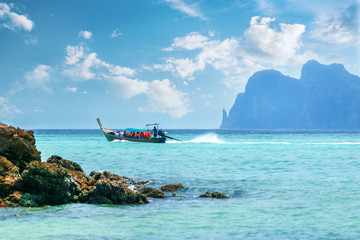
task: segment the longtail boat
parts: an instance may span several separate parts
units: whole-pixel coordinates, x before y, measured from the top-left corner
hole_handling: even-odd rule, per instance
[[[181,141],[180,140],[167,136],[163,130],[159,130],[159,125],[158,123],[150,124],[146,124],[146,129],[125,128],[123,132],[119,131],[111,130],[103,127],[101,122],[99,118],[97,118],[97,121],[107,140],[109,141],[118,140],[122,140],[136,142],[160,143],[165,143],[167,138],[172,139],[179,141]],[[155,131],[152,131],[152,130],[148,128],[151,127],[154,126]]]

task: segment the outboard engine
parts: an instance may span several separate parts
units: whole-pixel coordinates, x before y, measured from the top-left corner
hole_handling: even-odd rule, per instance
[[[162,129],[158,131],[158,135],[162,137],[166,137],[165,133]]]

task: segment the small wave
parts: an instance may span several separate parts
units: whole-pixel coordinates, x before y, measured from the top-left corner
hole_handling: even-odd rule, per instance
[[[239,144],[251,144],[249,145],[254,144],[274,144],[285,145],[289,145],[293,143],[287,142],[239,142]]]
[[[225,143],[224,141],[220,140],[216,134],[212,133],[207,133],[209,134],[202,135],[196,138],[189,141],[189,142],[196,143],[217,143],[221,144]]]
[[[337,143],[333,142],[335,143],[327,142],[323,142],[321,143],[305,143],[303,144],[312,145],[360,145],[360,142],[343,142]]]

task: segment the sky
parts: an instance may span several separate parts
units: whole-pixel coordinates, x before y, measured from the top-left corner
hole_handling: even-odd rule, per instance
[[[147,123],[159,122],[164,129],[214,129],[220,126],[222,118],[222,109],[229,111],[238,93],[244,92],[247,80],[256,72],[267,69],[276,69],[289,76],[299,78],[302,65],[313,58],[323,64],[342,63],[351,74],[360,75],[360,59],[359,0],[347,0],[340,1],[330,0],[178,0],[84,0],[68,1],[28,0],[0,1],[0,122],[28,129],[97,129],[96,117],[100,117],[105,127],[120,129],[130,127],[142,127]]]

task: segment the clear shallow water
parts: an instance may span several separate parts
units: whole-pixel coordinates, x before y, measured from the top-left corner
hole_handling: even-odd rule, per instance
[[[186,187],[177,193],[177,198],[153,199],[151,204],[142,205],[108,206],[80,204],[73,204],[43,208],[0,209],[0,239],[18,239],[25,236],[30,239],[219,239],[360,239],[360,131],[239,131],[207,130],[169,130],[168,135],[184,140],[184,142],[171,141],[165,144],[156,144],[121,142],[107,142],[100,130],[37,130],[35,134],[37,147],[42,153],[42,161],[54,154],[79,163],[86,172],[107,170],[120,175],[134,178],[138,180],[152,180],[149,186],[154,187],[172,183],[181,183]],[[197,198],[207,191],[216,191],[227,194],[230,198],[223,200]]]

